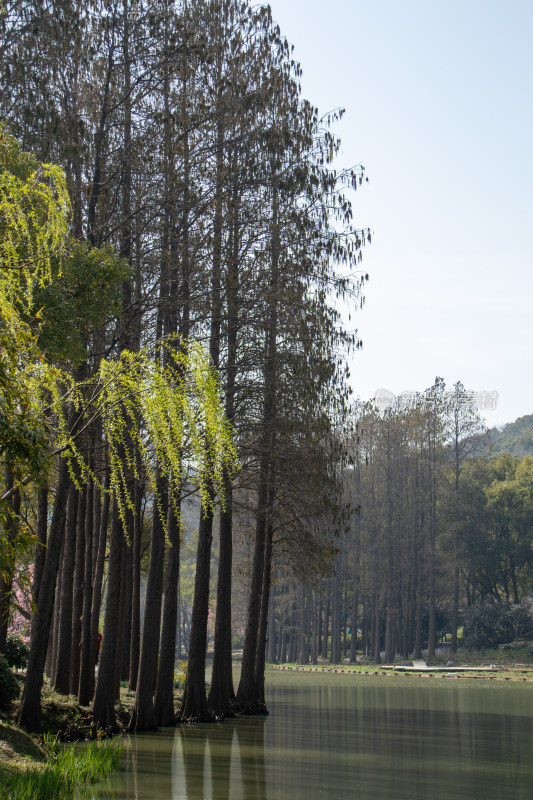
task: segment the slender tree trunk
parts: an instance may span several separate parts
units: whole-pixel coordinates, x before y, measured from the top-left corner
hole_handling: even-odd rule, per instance
[[[72,642],[73,592],[74,575],[79,492],[71,482],[69,492],[66,515],[66,528],[62,564],[61,589],[59,609],[57,644],[53,685],[54,690],[61,694],[68,695],[70,690],[70,673]]]
[[[268,649],[267,660],[273,664],[277,663],[276,619],[276,594],[275,587],[272,585],[270,593],[268,619]]]
[[[392,575],[390,575],[388,579],[387,595],[386,614],[385,650],[385,663],[393,663],[394,659],[394,647],[396,627],[397,609],[394,602],[394,593],[392,585]]]
[[[323,617],[323,586],[321,581],[321,586],[319,587],[318,598],[317,621],[317,659],[322,653],[322,639]]]
[[[120,662],[120,681],[129,681],[130,663],[129,665],[130,651],[131,619],[132,610],[133,568],[133,553],[134,525],[133,516],[130,510],[127,516],[128,526],[128,540],[125,546],[124,553],[125,564],[124,575],[124,606],[122,620],[122,652]]]
[[[209,504],[203,509],[199,527],[195,584],[187,672],[182,706],[180,710],[180,719],[210,720],[213,714],[208,709],[205,688],[205,665],[209,596],[210,564],[213,529],[213,519],[215,495],[211,480],[207,489]],[[224,155],[224,142],[225,134],[222,108],[221,67],[219,63],[218,68],[218,87],[216,130],[216,156],[215,201],[213,229],[213,257],[211,273],[211,303],[210,354],[214,367],[218,370],[220,359],[220,340],[222,307],[221,296],[222,240],[223,206]]]
[[[434,410],[432,418],[432,423],[428,446],[429,452],[429,525],[430,550],[429,555],[429,620],[428,643],[428,659],[435,658],[436,630],[436,535],[437,496],[436,481],[437,460],[436,447],[436,423]]]
[[[45,673],[52,684],[53,653],[54,635],[56,631],[58,617],[55,604],[54,605],[52,615],[47,651],[45,662]],[[58,603],[58,597],[59,593],[56,585],[56,590],[54,603]],[[59,574],[57,584],[60,585],[60,576]]]
[[[114,51],[115,47],[114,43],[116,20],[113,14],[111,29],[111,41],[107,61],[98,128],[95,135],[94,160],[93,170],[87,215],[87,238],[92,245],[96,246],[98,238],[97,234],[96,215],[98,203],[102,190],[102,171],[104,160],[104,148],[106,127],[109,114],[109,98],[114,68]]]
[[[181,586],[181,582],[178,577],[178,588],[177,597],[178,607],[177,630],[177,638],[176,645],[177,655],[178,659],[182,660],[182,650],[183,628],[183,613],[182,609]]]
[[[178,598],[177,594],[180,559],[180,522],[177,516],[178,510],[170,505],[168,517],[168,543],[166,563],[166,569],[165,590],[162,625],[160,658],[157,678],[154,711],[157,726],[167,726],[175,724],[176,718],[173,701],[175,656],[176,656],[176,638]]]
[[[166,517],[168,506],[168,482],[158,474],[156,481],[159,502],[154,501],[152,523],[151,548],[145,602],[142,639],[135,703],[128,727],[129,731],[144,731],[155,730],[157,726],[155,717],[153,700],[159,651],[165,538],[163,521]]]
[[[306,636],[305,591],[303,583],[299,586],[298,597],[298,663],[303,664],[307,663],[306,640]]]
[[[257,688],[259,705],[256,711],[264,713],[268,713],[266,705],[265,690],[265,665],[266,641],[270,595],[272,551],[273,531],[272,522],[270,520],[267,527],[265,546],[264,569],[261,603],[261,611],[259,625],[256,660],[255,671],[255,681]],[[273,495],[269,499],[269,507],[271,510],[273,503]],[[272,473],[270,484],[272,493],[272,477]]]
[[[253,713],[260,705],[257,685],[255,681],[255,670],[261,603],[264,563],[266,530],[268,455],[262,457],[258,498],[258,507],[250,592],[244,642],[240,681],[236,699],[237,704],[249,713]]]
[[[278,291],[280,245],[279,234],[277,177],[273,163],[272,168],[272,208],[270,289],[264,373],[263,433],[262,437],[258,489],[255,542],[248,610],[244,642],[240,681],[236,700],[239,707],[252,711],[257,708],[264,712],[264,706],[256,680],[256,662],[261,601],[263,583],[268,505],[268,480],[270,473],[276,409],[277,375]]]
[[[422,653],[422,608],[423,586],[422,566],[418,557],[417,560],[417,581],[416,614],[416,627],[414,651],[414,657],[417,659],[421,659]]]
[[[233,715],[232,705],[235,699],[232,672],[231,639],[231,588],[232,566],[232,489],[231,480],[226,470],[225,475],[225,507],[221,510],[220,519],[220,542],[217,587],[217,599],[212,677],[208,699],[208,709],[218,717]]]
[[[283,658],[285,635],[285,615],[280,606],[279,613],[279,623],[277,635],[277,663],[283,663]],[[283,591],[284,594],[284,588]]]
[[[32,622],[29,656],[25,682],[17,717],[19,724],[27,730],[36,733],[40,732],[40,701],[46,655],[53,609],[53,605],[62,541],[64,536],[67,502],[69,487],[68,467],[65,459],[59,459],[59,473],[53,512],[51,521],[38,606]]]
[[[373,654],[374,662],[378,664],[381,663],[380,648],[380,641],[381,637],[380,633],[380,616],[379,595],[376,591],[374,603],[374,613],[373,628],[374,632],[373,649]]]
[[[405,658],[407,658],[412,651],[413,653],[416,627],[416,574],[413,573],[410,579],[408,620],[407,639],[407,645],[405,653]]]
[[[322,650],[322,657],[327,660],[328,657],[329,625],[330,619],[331,597],[331,586],[332,582],[330,577],[326,580],[327,589],[326,602],[324,620],[324,634]]]
[[[233,543],[233,489],[230,475],[225,468],[223,481],[224,493],[224,504],[220,513],[219,555],[213,665],[211,684],[208,699],[208,708],[218,717],[233,714],[232,706],[235,699],[232,670],[231,645],[231,623],[232,619],[231,606]],[[228,346],[225,412],[228,420],[233,425],[235,412],[235,400],[237,365],[238,306],[237,292],[239,277],[239,200],[237,188],[233,191],[231,238],[231,265],[227,281],[228,309]]]
[[[98,536],[98,549],[95,566],[91,610],[90,663],[94,666],[96,662],[98,635],[100,631],[100,614],[102,590],[105,561],[110,504],[109,485],[109,472],[107,472],[105,478],[105,491],[103,499],[102,509],[99,521]],[[95,676],[93,667],[89,674],[89,692],[92,697],[94,693]]]
[[[0,653],[5,652],[11,605],[15,560],[13,551],[13,557],[11,563],[8,568],[0,573]],[[7,548],[14,548],[17,533],[19,524],[19,518],[21,507],[21,491],[17,489],[9,500],[9,515],[6,528],[6,538]],[[11,489],[13,485],[13,479],[9,470],[6,470],[7,475],[6,486],[6,490]]]
[[[205,686],[205,673],[206,639],[209,596],[209,566],[212,541],[212,534],[213,518],[212,513],[207,513],[201,518],[198,538],[197,559],[193,607],[193,613],[191,623],[187,673],[183,700],[180,712],[180,720],[188,720],[207,721],[212,719],[212,713],[208,710]]]
[[[332,608],[331,659],[331,663],[336,664],[341,663],[341,600],[340,577],[339,573],[341,569],[340,557],[338,557],[335,567],[335,573],[333,579],[333,601]]]
[[[436,635],[435,620],[435,605],[436,599],[435,595],[436,567],[436,562],[435,541],[433,535],[430,544],[429,582],[429,620],[428,643],[428,659],[434,658],[435,654]]]
[[[76,562],[74,576],[72,622],[72,633],[70,683],[70,693],[74,695],[78,694],[81,653],[81,620],[83,611],[84,589],[84,581],[86,545],[86,494],[83,490],[79,493],[78,502],[78,516],[76,542]]]
[[[84,574],[84,589],[81,634],[81,644],[80,673],[78,689],[78,700],[81,705],[88,705],[92,699],[94,683],[90,678],[90,673],[94,671],[94,660],[91,662],[91,615],[93,591],[93,548],[94,526],[94,484],[91,480],[87,486],[86,523],[85,533],[86,539]]]
[[[64,536],[60,552],[59,569],[56,584],[56,588],[54,596],[53,614],[52,618],[46,662],[49,666],[49,670],[47,674],[50,679],[51,686],[55,684],[59,633],[60,601],[62,588],[63,568],[62,570],[64,549]]]
[[[46,479],[39,488],[38,495],[37,528],[36,532],[37,540],[35,551],[33,584],[32,589],[33,604],[37,605],[42,578],[46,553],[46,547],[48,524],[48,482]]]
[[[318,603],[317,598],[314,592],[311,592],[312,614],[312,634],[311,657],[311,663],[315,666],[318,662]]]
[[[125,615],[127,600],[126,593],[127,589],[126,584],[127,556],[128,546],[126,529],[122,528],[124,533],[122,544],[120,580],[120,591],[118,605],[118,623],[116,645],[115,665],[114,676],[114,698],[116,702],[120,697],[120,686],[123,650],[128,633],[128,629],[125,626]]]
[[[451,654],[457,654],[457,634],[458,628],[459,606],[460,574],[457,556],[454,556],[454,583],[453,600],[451,622]]]
[[[357,569],[354,572],[354,585],[352,606],[351,619],[351,628],[350,651],[349,657],[350,659],[350,663],[356,663],[357,658],[356,653],[357,643],[358,615],[359,597],[358,592]]]
[[[99,661],[98,678],[93,706],[93,718],[97,729],[112,730],[116,729],[116,719],[114,707],[115,698],[114,685],[116,657],[116,645],[118,633],[121,565],[123,532],[117,501],[114,497],[109,550],[109,558],[104,627]]]
[[[132,571],[132,597],[131,620],[129,671],[129,691],[136,691],[140,652],[140,579],[141,557],[141,536],[142,532],[141,521],[142,490],[140,483],[136,480],[134,490],[135,503],[133,548],[132,557],[133,562]]]

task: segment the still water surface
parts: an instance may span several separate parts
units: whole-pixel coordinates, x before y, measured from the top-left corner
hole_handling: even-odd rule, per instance
[[[436,678],[352,676],[339,674],[271,672],[267,673],[267,697],[271,716],[161,730],[157,734],[125,736],[121,770],[103,789],[90,795],[97,800],[277,800],[317,800],[353,797],[362,800],[524,800],[533,798],[533,684]]]

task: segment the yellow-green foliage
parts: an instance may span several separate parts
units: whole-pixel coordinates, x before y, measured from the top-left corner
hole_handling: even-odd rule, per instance
[[[20,307],[31,308],[34,287],[50,280],[52,259],[61,255],[64,251],[68,232],[70,205],[64,171],[55,165],[39,163],[32,155],[22,152],[16,140],[8,134],[4,127],[0,128],[0,303],[8,301]]]
[[[175,669],[174,676],[174,689],[183,689],[185,685],[186,676],[187,672],[187,661],[179,660]]]
[[[96,377],[77,386],[65,372],[52,366],[45,358],[31,324],[38,315],[34,309],[35,298],[43,299],[43,308],[54,305],[47,296],[61,288],[50,284],[60,276],[62,262],[74,274],[91,270],[91,280],[86,279],[88,308],[100,286],[107,287],[109,304],[114,302],[112,273],[118,282],[125,277],[123,266],[113,252],[92,250],[85,244],[68,241],[69,200],[63,172],[57,166],[40,164],[33,156],[22,152],[16,141],[0,126],[0,462],[8,463],[16,479],[39,474],[53,448],[80,462],[82,481],[90,472],[80,455],[76,438],[92,418],[102,417],[111,467],[111,487],[116,494],[122,517],[132,504],[127,476],[138,473],[138,454],[157,498],[155,465],[178,495],[183,477],[184,458],[201,490],[204,507],[212,501],[213,492],[221,488],[223,467],[234,461],[232,437],[220,399],[218,378],[205,350],[198,344],[191,344],[174,337],[157,343],[156,349],[122,353],[118,360],[102,361]],[[76,363],[83,345],[68,350],[56,342],[57,359]],[[67,429],[67,404],[75,405],[82,420],[74,433]],[[82,312],[87,324],[102,325],[101,310]],[[79,307],[73,304],[68,314],[79,318]]]
[[[219,391],[218,377],[204,348],[199,343],[189,343],[175,336],[160,342],[154,350],[145,349],[135,352],[123,351],[118,361],[102,361],[96,382],[91,385],[92,405],[102,417],[107,441],[111,475],[111,487],[115,491],[122,517],[128,507],[133,508],[128,478],[131,474],[138,476],[138,453],[144,470],[148,477],[158,503],[155,464],[161,476],[165,476],[174,490],[171,494],[177,496],[181,488],[185,459],[200,487],[204,507],[210,503],[209,486],[221,489],[223,466],[231,465],[235,460],[231,430],[224,413]],[[89,470],[65,429],[64,444],[70,443],[82,468],[82,475],[87,477]],[[84,395],[80,390],[75,397],[80,408],[84,400]]]
[[[52,260],[59,257],[65,246],[68,226],[69,204],[64,173],[56,166],[40,164],[33,156],[22,152],[16,141],[0,125],[0,460],[8,463],[17,478],[20,469],[33,475],[42,468],[47,448],[46,416],[44,410],[48,402],[48,388],[57,381],[58,375],[43,358],[29,324],[21,315],[32,313],[32,299],[35,288],[49,280]]]

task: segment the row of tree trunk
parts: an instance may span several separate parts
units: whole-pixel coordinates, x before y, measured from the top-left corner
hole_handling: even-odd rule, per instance
[[[328,128],[341,112],[323,120],[300,93],[300,70],[268,9],[232,0],[184,0],[178,3],[46,3],[8,2],[0,21],[0,108],[26,149],[65,168],[72,204],[72,234],[101,255],[101,273],[86,275],[49,304],[64,317],[48,328],[57,362],[84,388],[86,404],[69,407],[67,429],[90,472],[65,451],[56,458],[43,490],[35,527],[46,546],[35,553],[35,601],[28,669],[18,718],[27,729],[39,730],[39,702],[45,668],[55,689],[93,704],[94,724],[105,729],[115,727],[115,704],[123,680],[137,693],[130,730],[147,730],[179,720],[210,719],[241,711],[265,711],[264,666],[273,552],[294,561],[307,549],[313,519],[322,514],[335,477],[331,424],[347,407],[343,349],[358,345],[355,337],[339,328],[334,300],[359,298],[361,280],[355,269],[365,237],[352,227],[351,204],[345,195],[362,181],[361,171],[338,173],[329,166],[340,145]],[[189,633],[186,686],[180,710],[173,704],[182,501],[198,488],[193,461],[184,444],[181,474],[169,474],[156,455],[143,468],[134,435],[123,431],[120,488],[110,478],[111,446],[90,402],[102,357],[115,362],[148,346],[159,369],[165,370],[169,346],[186,349],[186,342],[202,342],[220,378],[219,390],[241,469],[228,464],[218,480],[208,468],[198,529],[194,597]],[[233,687],[231,663],[231,586],[235,519],[240,515],[253,517],[253,553],[240,685]],[[204,687],[214,515],[220,515],[213,677],[208,697]],[[110,291],[116,297],[112,310],[102,308],[101,287],[110,277],[111,250],[121,255],[123,270]],[[140,612],[141,558],[150,551],[142,620]],[[67,322],[78,338],[78,353],[58,336]],[[215,447],[208,428],[203,435],[207,454]],[[95,665],[99,630],[103,635],[96,680]],[[244,493],[251,499],[251,508],[237,506]],[[85,298],[72,311],[72,298]],[[43,297],[43,319],[50,312]]]

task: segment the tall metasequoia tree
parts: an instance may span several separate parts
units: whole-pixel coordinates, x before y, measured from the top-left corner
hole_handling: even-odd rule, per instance
[[[265,559],[265,541],[267,526],[268,506],[268,481],[275,417],[277,364],[276,360],[277,346],[279,250],[279,226],[278,213],[279,207],[277,170],[274,155],[272,169],[272,213],[270,255],[270,272],[264,369],[264,390],[260,463],[259,467],[257,509],[254,552],[246,627],[245,632],[240,680],[236,698],[240,707],[252,712],[260,710],[259,689],[256,683],[256,659]]]
[[[248,710],[263,710],[262,689],[257,685],[261,677],[265,643],[264,637],[258,639],[262,592],[266,615],[270,577],[270,553],[268,537],[269,499],[274,503],[279,477],[274,478],[276,430],[285,408],[280,406],[288,387],[281,392],[280,376],[283,367],[295,359],[294,346],[281,354],[278,349],[278,337],[292,335],[308,355],[307,366],[318,371],[309,370],[321,392],[338,379],[342,382],[334,356],[327,369],[319,358],[315,362],[304,333],[291,327],[290,320],[297,319],[305,333],[307,318],[316,335],[311,340],[326,344],[327,357],[332,357],[336,334],[327,304],[327,282],[336,283],[335,273],[330,269],[330,256],[344,258],[349,264],[360,245],[359,239],[348,245],[335,239],[326,207],[326,197],[331,193],[333,207],[337,202],[338,177],[335,173],[315,168],[313,159],[328,163],[336,147],[335,140],[326,132],[318,132],[319,122],[312,111],[304,104],[298,105],[296,88],[294,96],[289,69],[286,75],[280,70],[280,93],[273,110],[273,124],[269,139],[271,149],[269,187],[271,208],[266,322],[265,329],[264,393],[259,458],[257,513],[253,564],[240,684],[236,702]],[[280,145],[285,127],[291,131],[295,152],[285,152]],[[287,205],[292,207],[297,196],[302,203],[302,213],[293,217],[285,213]],[[295,315],[295,301],[307,305],[307,314]],[[340,294],[351,285],[351,277],[337,284],[336,289]],[[315,240],[314,253],[305,252],[304,242],[309,243],[308,235]],[[308,303],[310,287],[316,288],[316,302]],[[346,211],[346,223],[350,225],[351,215],[348,204],[340,204]],[[292,317],[283,301],[289,295]],[[299,111],[298,122],[291,115],[296,107]],[[320,184],[323,189],[320,197],[314,188]],[[298,243],[304,252],[298,253]]]
[[[225,292],[226,342],[226,360],[224,364],[226,414],[238,433],[239,419],[236,414],[236,406],[244,393],[238,391],[237,380],[239,368],[238,335],[247,336],[241,313],[242,298],[246,290],[242,276],[241,261],[256,239],[256,234],[245,230],[243,220],[253,213],[250,206],[250,191],[255,189],[260,177],[261,164],[257,144],[261,140],[265,109],[272,90],[265,67],[276,54],[272,52],[273,40],[270,35],[272,25],[268,9],[262,8],[257,14],[249,15],[243,30],[236,33],[233,39],[231,60],[228,65],[229,77],[234,93],[233,105],[227,111],[230,142],[226,169],[228,222]],[[220,511],[219,550],[213,666],[208,703],[208,709],[217,716],[226,716],[233,713],[234,693],[231,654],[231,587],[233,531],[233,486],[231,476],[227,473],[224,480],[224,502]],[[261,36],[256,35],[250,46],[247,39],[262,20],[264,31]],[[242,130],[247,132],[246,143],[242,138]]]
[[[193,613],[188,656],[186,680],[182,705],[180,712],[181,719],[192,719],[205,720],[209,718],[205,693],[205,664],[209,593],[210,564],[213,529],[214,505],[215,493],[211,486],[209,492],[209,504],[202,509],[198,535]],[[214,200],[213,244],[211,274],[211,314],[209,344],[209,352],[215,368],[219,367],[220,360],[221,300],[223,174],[224,166],[224,143],[225,133],[222,112],[222,88],[220,84],[216,91],[218,95],[215,110],[215,141],[216,163]],[[221,53],[217,47],[216,57],[219,84],[221,80]],[[215,13],[221,14],[221,9],[216,8]]]
[[[444,382],[440,379],[436,379],[435,384],[425,393],[424,400],[427,406],[426,415],[427,459],[426,463],[429,492],[428,502],[429,554],[429,596],[428,603],[429,609],[428,652],[428,658],[434,657],[436,641],[436,585],[437,555],[436,551],[437,529],[437,478],[438,468],[441,457],[441,450],[443,439],[443,404]]]
[[[214,164],[212,243],[210,276],[209,345],[212,361],[217,368],[223,366],[226,373],[226,405],[231,415],[234,402],[237,361],[237,324],[236,295],[239,279],[239,253],[241,236],[239,221],[239,193],[242,189],[239,176],[239,163],[242,157],[245,167],[242,174],[251,169],[245,165],[255,155],[249,140],[245,147],[242,142],[243,132],[252,118],[250,107],[258,113],[261,127],[262,94],[269,91],[264,85],[262,55],[272,47],[266,32],[262,36],[262,50],[259,42],[261,30],[258,20],[268,17],[267,9],[262,9],[257,16],[249,9],[231,0],[217,1],[206,4],[213,51],[212,66],[207,77],[214,110],[212,133]],[[213,512],[207,508],[200,519],[195,588],[187,676],[183,705],[180,714],[182,718],[207,718],[213,713],[228,714],[233,695],[230,646],[231,620],[229,609],[232,535],[231,484],[228,474],[224,480],[229,499],[224,498],[221,519],[219,591],[220,610],[216,627],[218,644],[214,668],[214,684],[210,699],[210,709],[206,708],[204,683],[205,653],[209,591],[209,566],[212,540]],[[227,328],[226,349],[223,340],[224,323]],[[225,207],[230,210],[225,219]]]
[[[136,683],[136,698],[128,729],[136,731],[156,729],[157,723],[153,700],[154,688],[156,681],[160,634],[165,542],[165,529],[169,512],[168,483],[166,476],[156,467],[155,492],[152,522],[150,556],[138,673]],[[159,300],[156,322],[156,340],[176,331],[171,329],[171,278],[173,254],[171,240],[173,223],[171,186],[174,170],[171,140],[171,125],[169,101],[169,79],[168,68],[164,68],[163,75],[164,128],[163,155],[165,182],[163,205],[161,240],[161,260],[159,282]],[[171,545],[175,548],[177,523],[172,513],[169,533]],[[155,355],[157,361],[161,362],[167,356],[158,348]],[[166,43],[165,52],[169,51]]]

